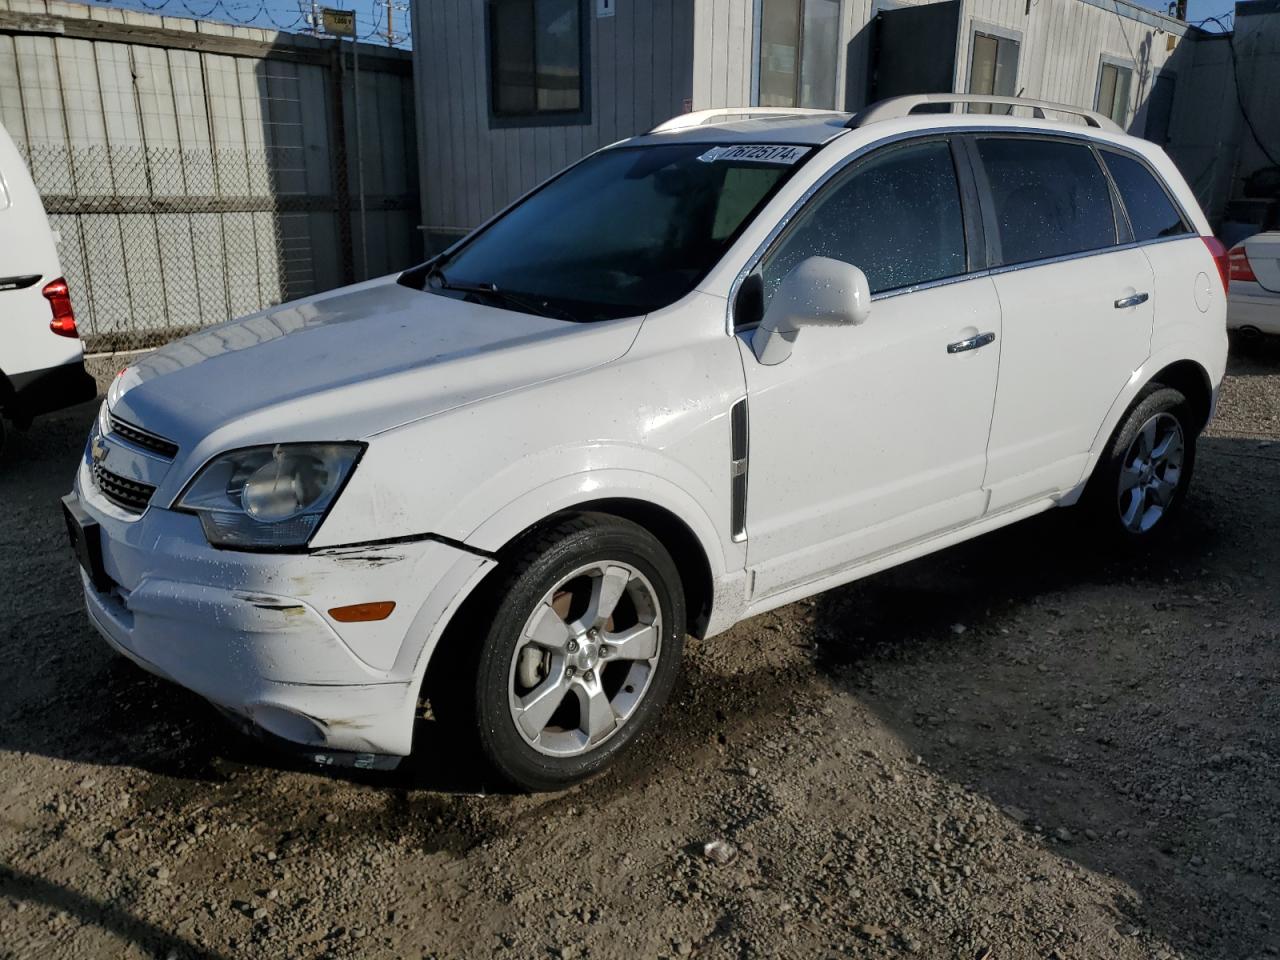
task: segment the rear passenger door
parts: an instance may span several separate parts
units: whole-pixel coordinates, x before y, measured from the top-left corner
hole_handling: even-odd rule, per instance
[[[977,163],[995,285],[1003,316],[999,376],[984,485],[991,492],[990,513],[1064,490],[1080,481],[1095,435],[1117,395],[1149,354],[1153,320],[1153,271],[1142,249],[1129,245],[1129,226],[1119,209],[1097,151],[1084,140],[1032,136],[978,135],[971,142]]]
[[[1162,335],[1178,337],[1203,327],[1210,302],[1222,292],[1217,276],[1204,270],[1204,242],[1151,166],[1137,155],[1102,146],[1100,151],[1121,200],[1134,242],[1140,245],[1155,274],[1152,301],[1159,313],[1159,321],[1152,339],[1158,349]]]

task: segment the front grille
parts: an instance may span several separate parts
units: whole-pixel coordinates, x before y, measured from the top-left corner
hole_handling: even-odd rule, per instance
[[[147,507],[155,490],[154,486],[125,478],[105,469],[99,464],[93,464],[92,475],[97,486],[104,496],[114,504],[130,512],[140,513]]]
[[[177,455],[179,448],[175,443],[118,418],[113,413],[110,418],[111,426],[111,432],[131,444],[171,460]]]

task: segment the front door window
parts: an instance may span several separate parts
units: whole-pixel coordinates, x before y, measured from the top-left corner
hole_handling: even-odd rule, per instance
[[[813,199],[762,264],[766,306],[787,273],[807,257],[820,256],[841,260],[863,269],[872,294],[908,287],[962,274],[966,269],[966,252],[960,196],[950,145],[943,139],[883,149],[857,164],[849,174]]]

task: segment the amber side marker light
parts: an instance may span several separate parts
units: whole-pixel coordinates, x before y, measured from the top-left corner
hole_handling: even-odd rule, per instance
[[[386,619],[393,611],[396,605],[394,601],[381,601],[356,604],[332,608],[328,611],[330,616],[336,621],[345,623],[378,621]]]

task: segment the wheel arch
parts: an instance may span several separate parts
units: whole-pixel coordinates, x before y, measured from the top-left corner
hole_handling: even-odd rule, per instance
[[[705,635],[714,599],[714,578],[710,562],[699,538],[684,520],[671,510],[650,501],[627,497],[616,497],[588,501],[558,512],[544,519],[534,529],[553,523],[566,516],[584,513],[604,514],[628,520],[642,527],[659,540],[670,555],[679,573],[687,612],[686,632],[700,638]]]
[[[1151,385],[1157,383],[1177,389],[1186,396],[1196,417],[1195,430],[1197,434],[1206,426],[1212,414],[1216,388],[1209,372],[1202,363],[1180,352],[1152,358],[1134,373],[1124,390],[1117,397],[1095,436],[1088,461],[1080,482],[1071,492],[1060,501],[1063,505],[1074,503],[1080,496],[1105,452],[1108,443],[1119,423],[1141,393]]]
[[[714,494],[694,476],[687,476],[675,469],[660,473],[658,463],[645,470],[618,468],[586,471],[538,485],[471,528],[464,542],[501,558],[511,545],[533,532],[572,514],[594,512],[620,517],[644,527],[665,546],[680,571],[690,618],[690,632],[701,637],[716,603],[715,588],[729,569],[741,569],[745,564],[745,551],[728,539],[726,508],[725,524],[716,524],[711,518],[717,510]]]
[[[672,510],[651,501],[633,497],[620,496],[585,500],[556,510],[513,534],[495,553],[496,564],[472,586],[450,617],[433,648],[422,675],[421,688],[428,700],[442,683],[454,683],[454,670],[465,650],[466,638],[472,635],[477,621],[489,611],[488,594],[492,583],[505,574],[506,564],[522,543],[546,528],[573,516],[585,514],[600,514],[626,519],[642,527],[658,539],[668,551],[679,573],[686,606],[686,632],[701,638],[706,632],[715,598],[715,574],[705,547],[689,524]]]
[[[569,517],[585,514],[600,514],[626,519],[642,527],[659,540],[670,555],[679,573],[687,611],[687,632],[699,637],[703,635],[709,621],[714,599],[715,572],[703,542],[687,521],[673,510],[654,501],[632,496],[613,496],[584,500],[558,508],[506,538],[506,542],[495,551],[497,566],[469,592],[466,603],[482,593],[492,578],[501,574],[506,560],[519,545],[542,530]]]
[[[1213,399],[1213,387],[1208,373],[1203,366],[1194,360],[1182,359],[1166,365],[1149,378],[1142,389],[1156,383],[1179,390],[1187,399],[1195,418],[1194,427],[1197,434],[1206,426],[1212,413]]]

